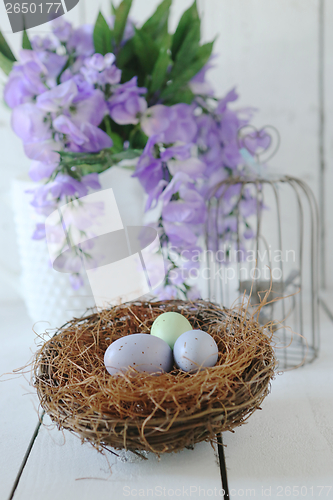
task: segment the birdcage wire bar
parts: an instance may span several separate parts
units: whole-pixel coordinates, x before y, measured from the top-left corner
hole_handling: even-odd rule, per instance
[[[271,320],[280,322],[274,335],[279,339],[276,354],[279,361],[279,369],[286,370],[312,361],[317,357],[319,350],[319,232],[319,221],[317,204],[311,188],[302,180],[288,175],[274,178],[261,177],[231,177],[217,184],[212,191],[208,205],[208,214],[205,233],[206,263],[210,278],[208,284],[208,299],[231,307],[233,302],[228,279],[215,270],[229,267],[229,262],[222,263],[210,256],[217,252],[211,252],[212,220],[215,222],[214,235],[219,250],[224,243],[223,237],[219,235],[218,214],[224,202],[224,197],[230,186],[240,185],[239,197],[235,204],[235,210],[237,221],[236,237],[233,242],[235,248],[239,250],[244,242],[241,233],[241,222],[240,205],[245,189],[252,188],[256,202],[256,212],[254,216],[255,235],[251,243],[255,253],[255,268],[252,261],[247,263],[248,269],[247,277],[252,275],[252,279],[242,280],[241,270],[244,270],[244,263],[241,258],[241,252],[237,251],[236,274],[239,297],[246,296],[251,308],[256,306],[263,298],[267,290],[271,290],[258,317],[260,323],[264,324]],[[271,227],[275,229],[276,250],[283,254],[284,250],[283,243],[284,234],[281,207],[281,193],[288,187],[293,196],[293,202],[296,206],[295,228],[293,232],[297,237],[294,267],[286,279],[283,258],[278,261],[279,279],[272,278],[273,262],[269,261],[267,266],[271,274],[269,280],[259,280],[251,271],[259,269],[260,248],[271,248],[269,238],[273,236],[263,228],[263,216],[272,218]]]

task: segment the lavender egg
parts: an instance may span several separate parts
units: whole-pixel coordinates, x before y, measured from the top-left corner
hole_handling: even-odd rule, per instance
[[[216,343],[212,336],[205,332],[200,330],[192,330],[186,332],[179,336],[175,343],[173,352],[175,361],[178,368],[179,368],[186,372],[195,372],[202,368],[209,367],[213,367],[216,363],[218,359],[218,348]]]
[[[108,348],[105,353],[104,358],[105,367],[110,374],[114,376],[121,373],[124,373],[131,367],[140,373],[159,374],[170,371],[173,365],[173,356],[172,351],[168,344],[163,340],[149,334],[141,334],[137,333],[120,338],[113,342]]]

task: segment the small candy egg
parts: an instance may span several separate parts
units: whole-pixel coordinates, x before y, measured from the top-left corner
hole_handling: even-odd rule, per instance
[[[114,376],[121,372],[125,373],[131,366],[139,372],[154,373],[161,373],[170,371],[173,365],[173,358],[172,351],[168,344],[161,339],[147,334],[138,334],[140,333],[126,336],[116,340],[109,346],[105,353],[104,358],[105,367],[110,374]]]
[[[170,347],[172,349],[178,337],[182,334],[187,331],[192,330],[192,327],[188,320],[181,314],[176,312],[165,312],[158,316],[155,320],[151,328],[151,335],[158,337],[165,341]]]
[[[177,367],[186,372],[193,372],[198,371],[199,367],[213,367],[216,363],[218,359],[218,348],[216,343],[212,336],[205,332],[200,330],[192,330],[184,333],[176,340],[173,351],[174,357]]]

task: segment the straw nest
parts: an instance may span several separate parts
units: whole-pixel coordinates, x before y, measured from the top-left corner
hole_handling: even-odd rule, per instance
[[[74,319],[61,328],[37,353],[34,362],[34,382],[42,408],[60,428],[68,429],[81,437],[82,441],[88,441],[100,450],[109,446],[118,449],[125,448],[136,452],[145,450],[160,454],[193,447],[195,443],[203,441],[216,441],[216,434],[241,425],[258,408],[269,391],[276,364],[269,330],[264,330],[244,309],[228,310],[205,301],[188,302],[174,300],[161,302],[133,302],[110,308],[80,319]],[[115,378],[109,375],[104,366],[103,358],[106,348],[118,338],[137,332],[148,333],[155,318],[164,311],[176,311],[185,315],[194,328],[206,331],[214,337],[219,349],[219,357],[216,365],[193,374],[188,374],[174,367],[172,372],[159,375],[139,374],[134,377],[126,374]]]

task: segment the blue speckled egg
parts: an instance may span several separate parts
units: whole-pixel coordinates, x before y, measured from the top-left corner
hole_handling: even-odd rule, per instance
[[[176,340],[173,351],[174,357],[177,367],[186,372],[194,372],[201,368],[208,367],[213,367],[216,363],[218,359],[218,348],[216,343],[212,336],[205,332],[200,330],[192,330],[184,333]]]

